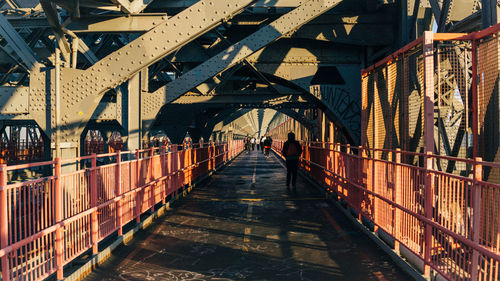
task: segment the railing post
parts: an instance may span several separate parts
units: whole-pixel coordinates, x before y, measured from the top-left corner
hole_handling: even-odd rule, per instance
[[[473,212],[472,223],[472,240],[479,244],[480,232],[480,228],[481,212],[480,214],[481,206],[481,191],[482,171],[482,157],[476,157],[474,163],[474,177],[472,195],[472,208]],[[479,262],[479,254],[477,250],[473,250],[471,268],[471,281],[475,281],[479,280],[479,268],[478,270]]]
[[[433,161],[432,156],[434,149],[434,98],[435,90],[434,77],[435,73],[434,64],[434,48],[433,31],[425,31],[423,37],[423,45],[424,83],[423,120],[424,134],[425,170],[425,199],[424,207],[425,217],[430,220],[432,220],[433,212],[432,208],[433,206],[433,180],[432,175],[430,172],[433,168]],[[425,263],[424,270],[424,275],[430,276],[431,255],[432,233],[432,228],[429,224],[425,224],[425,238],[424,259]]]
[[[8,220],[9,222],[8,216],[7,193],[6,187],[7,185],[7,164],[0,164],[0,249],[5,249],[8,245],[8,226],[9,228]],[[11,279],[9,274],[10,268],[9,264],[8,253],[1,258],[2,270],[2,281],[7,281]]]
[[[90,170],[91,178],[91,207],[96,208],[91,214],[91,234],[92,252],[95,256],[98,252],[98,213],[97,207],[98,205],[98,199],[97,176],[97,155],[94,153],[91,160],[91,172]]]
[[[363,168],[364,164],[363,156],[363,148],[362,146],[358,146],[358,157],[359,161],[358,176],[358,184],[362,187],[363,187],[364,179],[364,172]],[[361,222],[362,220],[362,203],[364,200],[365,196],[365,192],[362,190],[360,190],[360,196],[359,209],[358,218]]]
[[[54,192],[55,198],[54,202],[55,208],[55,220],[58,225],[63,219],[62,192],[62,186],[60,182],[61,170],[61,163],[60,158],[55,158],[55,165]],[[56,229],[56,242],[55,240],[56,256],[57,280],[64,280],[63,267],[63,251],[64,253],[63,244],[63,232],[62,228],[59,224]]]
[[[350,144],[347,144],[346,147],[345,162],[344,175],[341,175],[344,177],[348,179],[351,179],[350,174],[350,169],[351,161],[350,157],[351,149]],[[343,185],[343,195],[341,196],[345,196],[345,189],[348,189],[348,185]],[[351,190],[347,191],[350,192],[350,191]],[[349,201],[348,199],[347,201]],[[350,207],[352,207],[351,205]]]
[[[148,169],[147,175],[148,182],[147,184],[149,188],[150,192],[149,199],[149,203],[151,206],[150,211],[154,213],[155,197],[155,192],[157,187],[157,183],[156,183],[152,185],[151,183],[154,179],[153,169],[154,153],[154,147],[151,147],[149,152]]]
[[[137,190],[135,194],[136,198],[136,223],[140,223],[141,210],[142,200],[142,194],[143,190]],[[136,188],[140,187],[140,160],[140,153],[138,149],[136,149],[135,156],[137,162],[136,163]]]
[[[150,158],[148,162],[149,163],[148,168],[148,179],[149,181],[154,180],[153,167],[154,148],[155,147],[151,147],[149,152]]]
[[[121,196],[122,192],[121,183],[122,183],[121,162],[121,155],[120,151],[117,151],[116,161],[117,167],[116,165],[115,186],[115,195],[116,197]],[[118,235],[121,236],[123,235],[123,231],[122,226],[123,222],[122,217],[122,200],[118,200],[116,203],[117,216],[116,217],[116,222],[118,229]]]
[[[163,144],[163,146],[161,146],[161,161],[160,159],[161,165],[161,178],[163,179],[161,183],[162,191],[162,205],[163,205],[167,202],[165,201],[166,195],[166,184],[167,180],[165,178],[166,174],[167,176],[166,169],[166,148]]]
[[[396,151],[395,160],[396,162],[394,179],[393,200],[394,203],[401,205],[402,201],[402,178],[401,155],[401,149],[397,148]],[[394,250],[399,254],[399,239],[401,235],[400,230],[401,232],[401,211],[394,207],[393,219],[394,225],[395,230],[393,234],[397,239],[395,239]]]
[[[432,152],[427,152],[425,156],[425,179],[424,202],[424,214],[427,219],[432,220],[433,212],[433,206],[432,202],[433,198],[433,177],[431,172],[433,165]],[[432,226],[428,224],[425,224],[424,235],[424,259],[425,263],[424,270],[424,275],[429,276],[430,274],[431,255],[432,235]]]

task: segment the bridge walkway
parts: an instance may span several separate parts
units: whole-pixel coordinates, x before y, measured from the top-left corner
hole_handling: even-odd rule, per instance
[[[407,276],[394,266],[389,258],[365,236],[343,215],[332,206],[304,179],[299,176],[296,193],[287,193],[285,189],[285,169],[274,155],[266,158],[256,150],[248,154],[243,154],[214,176],[204,185],[195,189],[189,196],[176,204],[171,212],[147,229],[141,232],[127,245],[123,245],[113,252],[111,257],[85,279],[87,280],[300,280],[408,280]]]

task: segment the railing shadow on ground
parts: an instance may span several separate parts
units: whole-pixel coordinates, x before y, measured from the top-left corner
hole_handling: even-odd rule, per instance
[[[447,279],[480,280],[493,280],[500,275],[500,252],[499,248],[500,230],[499,216],[494,210],[500,210],[500,185],[482,180],[482,167],[500,167],[499,163],[485,162],[478,159],[474,160],[394,150],[383,150],[395,156],[396,161],[378,159],[367,156],[366,151],[371,150],[370,156],[378,149],[359,148],[355,155],[349,145],[343,147],[339,144],[325,143],[319,145],[306,143],[303,147],[304,154],[301,160],[301,167],[313,178],[330,193],[342,201],[362,219],[368,220],[374,227],[374,231],[381,230],[394,240],[394,249],[399,252],[407,251]],[[463,162],[474,166],[476,171],[473,179],[453,174],[406,164],[400,161],[406,154],[431,159]],[[281,152],[283,141],[273,141],[274,151]],[[428,237],[426,233],[426,228],[430,229]]]

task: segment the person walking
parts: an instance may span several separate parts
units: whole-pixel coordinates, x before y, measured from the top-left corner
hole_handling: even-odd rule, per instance
[[[254,137],[252,137],[251,142],[252,147],[252,151],[254,151],[255,150],[256,140]]]
[[[266,136],[266,137],[264,141],[264,154],[267,158],[269,156],[269,152],[271,148],[272,142],[272,138],[270,136]]]
[[[295,140],[295,135],[292,131],[288,135],[288,140],[284,143],[282,153],[286,160],[287,173],[286,186],[287,190],[290,190],[290,181],[294,192],[296,191],[296,182],[299,160],[302,153],[302,148],[299,142]]]
[[[263,153],[264,153],[265,141],[266,137],[264,136],[263,136],[260,141],[261,151]]]

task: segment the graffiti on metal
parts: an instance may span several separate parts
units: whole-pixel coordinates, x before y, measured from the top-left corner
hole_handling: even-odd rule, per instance
[[[323,84],[321,85],[310,85],[310,92],[324,103],[337,119],[349,132],[356,143],[359,143],[360,135],[361,123],[359,99],[359,96],[354,94],[347,88],[342,86],[336,85]]]

